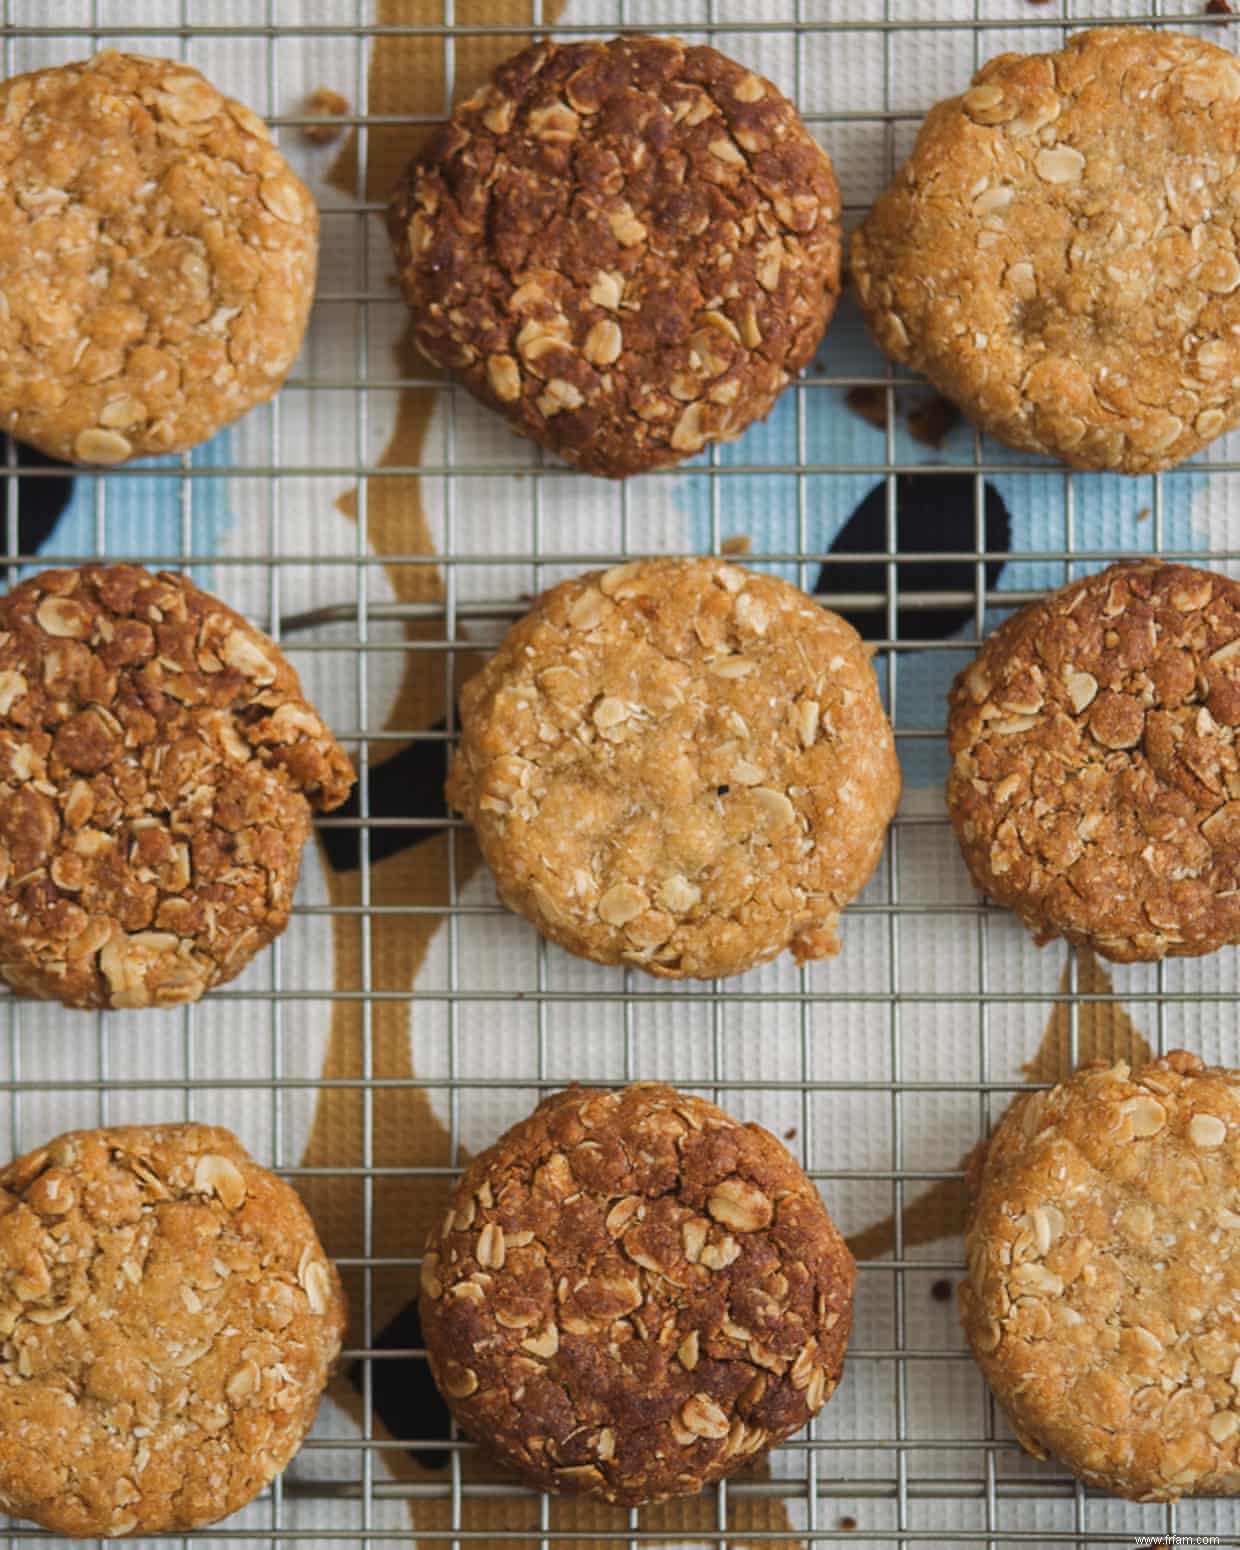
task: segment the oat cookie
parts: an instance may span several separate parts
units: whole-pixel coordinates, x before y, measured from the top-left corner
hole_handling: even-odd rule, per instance
[[[0,82],[0,425],[55,457],[104,465],[190,448],[277,391],[298,353],[313,294],[317,254],[317,212],[308,190],[293,176],[257,115],[218,92],[196,71],[177,61],[109,53]]]
[[[966,1335],[987,1380],[1025,1447],[1037,1457],[1053,1455],[1087,1483],[1139,1501],[1240,1492],[1240,1071],[1205,1068],[1197,1057],[1180,1051],[1131,1072],[1126,1064],[1086,1067],[1052,1090],[1018,1097],[972,1165],[967,1277],[960,1287],[960,1303]]]
[[[467,387],[520,431],[588,472],[615,478],[676,463],[715,441],[732,439],[768,412],[790,377],[807,364],[833,311],[840,287],[840,202],[831,164],[776,86],[712,49],[665,38],[631,35],[604,42],[534,45],[500,67],[489,85],[459,108],[393,193],[389,220],[403,292],[414,313],[414,338],[431,361],[458,369]]]
[[[894,745],[868,657],[853,628],[787,582],[716,560],[640,560],[565,582],[544,594],[460,695],[461,741],[448,785],[448,800],[471,819],[503,900],[566,949],[600,962],[633,964],[659,976],[701,978],[738,973],[791,947],[799,961],[833,954],[840,911],[863,887],[877,861],[901,789]]]
[[[572,1089],[552,1096],[472,1163],[459,1183],[443,1221],[430,1235],[422,1267],[421,1319],[431,1370],[461,1425],[540,1489],[590,1494],[630,1506],[691,1493],[736,1470],[807,1423],[839,1383],[851,1323],[855,1270],[851,1255],[801,1168],[772,1134],[661,1084],[641,1084],[617,1093]]]
[[[112,1537],[192,1530],[242,1508],[287,1465],[309,1429],[342,1340],[346,1309],[338,1278],[295,1191],[252,1160],[229,1131],[195,1124],[72,1131],[0,1171],[0,1504],[4,1511],[64,1535]]]
[[[922,371],[980,427],[1019,449],[1054,455],[1078,467],[1137,473],[1169,467],[1192,454],[1240,419],[1240,67],[1230,52],[1197,38],[1129,26],[1076,33],[1061,51],[1039,55],[1004,54],[986,63],[963,96],[941,103],[929,114],[908,160],[852,241],[850,259],[866,318],[881,347],[894,359]]]
[[[1060,935],[1122,962],[1197,955],[1240,941],[1240,587],[1227,577],[1181,565],[1129,562],[1076,582],[1013,615],[984,643],[973,665],[958,676],[950,695],[948,808],[976,887],[1015,910],[1042,943]]]
[[[343,802],[354,780],[349,761],[301,692],[297,676],[271,640],[182,576],[120,564],[44,572],[0,598],[0,974],[15,990],[81,1007],[167,1006],[195,999],[235,974],[285,927],[313,809],[329,810]]]

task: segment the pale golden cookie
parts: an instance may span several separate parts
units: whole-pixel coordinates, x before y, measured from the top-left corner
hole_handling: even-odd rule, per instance
[[[971,876],[979,889],[1016,911],[1041,943],[1062,936],[1122,962],[1199,955],[1240,939],[1240,583],[1183,565],[1144,562],[1116,565],[1019,610],[984,642],[973,665],[958,675],[950,694],[948,808]]]
[[[970,1168],[972,1196],[967,1236],[968,1274],[959,1291],[964,1330],[983,1372],[1024,1446],[1037,1457],[1054,1456],[1088,1484],[1142,1501],[1240,1492],[1240,1071],[1205,1068],[1196,1057],[1181,1051],[1130,1073],[1128,1065],[1086,1067],[1052,1090],[1017,1097]]]
[[[471,818],[503,901],[567,949],[600,962],[633,964],[661,977],[734,975],[791,947],[799,961],[833,954],[840,910],[862,889],[876,863],[901,790],[894,742],[865,649],[851,626],[787,582],[713,559],[637,561],[568,581],[544,594],[460,695],[461,742],[447,788],[450,803]]]
[[[1076,33],[1059,52],[1026,56],[1009,53],[988,61],[965,93],[932,109],[908,160],[852,241],[850,262],[867,322],[888,355],[923,372],[981,428],[1020,449],[1051,454],[1079,467],[1137,473],[1173,466],[1237,422],[1240,405],[1240,67],[1230,52],[1197,38],[1129,26]]]
[[[790,103],[773,84],[711,48],[629,33],[606,42],[538,43],[502,64],[487,87],[464,103],[411,167],[392,197],[389,222],[403,292],[414,314],[414,339],[431,361],[456,368],[470,391],[505,415],[515,429],[589,472],[615,478],[676,463],[714,442],[730,440],[767,413],[792,376],[808,363],[834,310],[840,288],[840,201],[832,166]]]
[[[295,1191],[252,1160],[229,1131],[194,1124],[73,1131],[14,1161],[0,1175],[0,1508],[63,1535],[112,1537],[193,1530],[242,1508],[287,1465],[308,1431],[342,1342],[346,1310],[338,1278]]]
[[[350,762],[301,691],[297,675],[271,640],[182,576],[122,564],[42,573],[0,598],[0,974],[15,990],[81,1007],[162,1007],[195,1000],[208,988],[231,978],[286,926],[312,812],[340,806],[354,782]]]
[[[457,1186],[445,1218],[430,1234],[422,1270],[421,1320],[432,1372],[461,1425],[539,1489],[586,1493],[629,1506],[691,1493],[739,1469],[807,1423],[833,1393],[841,1374],[852,1318],[855,1262],[812,1185],[787,1150],[765,1129],[735,1120],[710,1103],[660,1084],[640,1084],[615,1093],[572,1089],[549,1098],[472,1163]]]
[[[192,447],[277,391],[297,356],[313,296],[317,257],[317,212],[308,190],[290,171],[259,118],[181,62],[105,52],[85,61],[23,75],[0,84],[0,425],[55,457],[104,465]]]

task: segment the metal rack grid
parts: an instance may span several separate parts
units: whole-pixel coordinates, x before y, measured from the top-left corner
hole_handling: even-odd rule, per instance
[[[447,899],[424,904],[376,902],[367,776],[389,744],[441,744],[452,736],[454,666],[465,636],[485,642],[522,607],[518,595],[488,596],[474,584],[485,569],[526,566],[533,590],[551,573],[616,561],[634,552],[628,486],[619,493],[618,519],[601,549],[551,539],[543,504],[556,482],[577,478],[545,458],[458,456],[464,421],[479,413],[451,382],[375,370],[372,339],[391,293],[375,263],[372,228],[383,206],[362,196],[332,206],[331,220],[352,223],[354,264],[349,285],[320,292],[319,305],[349,308],[357,342],[352,366],[299,368],[286,392],[350,394],[357,453],[353,459],[286,459],[279,401],[266,412],[266,453],[226,466],[185,455],[176,469],[176,537],[145,562],[215,568],[217,590],[229,596],[230,568],[255,562],[198,547],[196,506],[204,480],[240,480],[261,487],[266,508],[265,605],[254,612],[304,668],[318,652],[346,651],[354,660],[356,720],[336,729],[357,753],[361,816],[324,822],[360,835],[356,903],[298,904],[289,939],[320,916],[355,920],[360,970],[356,985],[313,990],[290,980],[281,943],[267,956],[265,984],[227,987],[210,998],[215,1009],[268,1007],[270,1072],[260,1078],[202,1074],[204,1007],[180,1014],[181,1071],[138,1079],[115,1068],[114,1022],[94,1020],[94,1076],[28,1075],[28,1007],[6,998],[7,1073],[1,1085],[13,1147],[37,1142],[27,1108],[86,1098],[103,1122],[123,1117],[137,1087],[176,1114],[225,1120],[244,1094],[269,1102],[272,1161],[302,1187],[323,1174],[356,1179],[365,1219],[359,1252],[340,1259],[360,1291],[347,1359],[362,1364],[357,1436],[315,1436],[301,1457],[331,1456],[331,1477],[291,1470],[259,1505],[257,1527],[227,1522],[182,1543],[305,1543],[546,1544],[562,1543],[1103,1545],[1192,1529],[1236,1540],[1240,1515],[1161,1506],[1124,1519],[1053,1467],[1027,1468],[989,1403],[980,1428],[944,1439],[916,1432],[909,1395],[915,1366],[958,1371],[980,1388],[961,1346],[910,1335],[910,1301],[929,1277],[958,1277],[959,1246],[906,1253],[903,1210],[913,1195],[961,1170],[909,1160],[905,1109],[918,1098],[965,1096],[982,1135],[1019,1081],[997,1068],[993,1019],[1008,1008],[1065,1006],[1073,1060],[1083,1007],[1120,1003],[1145,1015],[1157,1049],[1192,1042],[1195,1009],[1235,1002],[1228,981],[1172,984],[1164,966],[1125,993],[1081,989],[1073,960],[1065,988],[995,988],[994,914],[980,903],[911,896],[901,858],[925,831],[946,828],[940,815],[913,810],[897,819],[878,879],[844,924],[881,938],[886,983],[836,989],[830,971],[799,970],[779,988],[657,986],[627,973],[586,989],[563,981],[548,945],[537,942],[533,984],[473,983],[472,934],[503,913],[495,902],[463,897],[457,847],[449,849]],[[634,1512],[586,1529],[563,1525],[552,1502],[529,1495],[526,1528],[471,1527],[471,1505],[521,1494],[476,1469],[464,1440],[389,1436],[376,1415],[373,1374],[379,1361],[420,1359],[417,1348],[379,1348],[371,1297],[379,1274],[416,1276],[417,1257],[384,1255],[371,1234],[375,1191],[391,1180],[438,1190],[455,1172],[469,1106],[515,1087],[522,1108],[539,1093],[594,1074],[555,1056],[547,1020],[559,1008],[617,1013],[618,1054],[605,1079],[664,1076],[642,1045],[641,1014],[668,1005],[708,1020],[710,1060],[674,1079],[747,1115],[760,1098],[793,1105],[797,1145],[828,1199],[856,1184],[888,1193],[895,1231],[892,1253],[861,1264],[859,1302],[881,1294],[892,1317],[886,1339],[861,1327],[850,1353],[851,1371],[878,1372],[890,1398],[890,1426],[871,1435],[828,1435],[822,1422],[781,1450],[779,1473],[718,1485],[706,1517],[679,1535]],[[791,566],[804,585],[829,554],[809,544],[811,481],[838,474],[886,481],[886,545],[833,563],[882,563],[884,590],[824,597],[877,611],[885,622],[875,658],[902,750],[941,736],[905,713],[897,671],[904,652],[960,651],[959,645],[900,633],[900,611],[946,600],[898,593],[896,476],[969,472],[975,488],[974,586],[956,595],[983,634],[991,608],[1014,605],[1038,589],[987,591],[983,478],[1046,476],[1044,465],[1010,459],[975,435],[966,464],[930,465],[904,457],[897,443],[896,400],[905,379],[886,368],[865,374],[832,372],[828,355],[793,387],[795,453],[749,462],[714,449],[707,460],[713,548],[723,545],[720,492],[727,480],[785,475],[796,484],[797,546],[753,554],[753,562]],[[488,35],[521,40],[544,25],[540,0],[523,22],[493,22],[463,0],[443,0],[439,20],[375,26],[369,0],[336,0],[330,20],[300,20],[298,0],[255,0],[249,6],[175,0],[176,20],[149,21],[143,0],[92,0],[86,22],[40,0],[4,0],[6,74],[22,41],[139,45],[191,59],[203,43],[234,37],[264,50],[269,119],[288,138],[307,122],[281,94],[281,59],[302,40],[338,39],[361,167],[374,131],[437,121],[441,113],[367,114],[367,53],[381,37],[420,37],[440,48],[450,96],[458,45]],[[965,32],[974,65],[995,50],[993,38],[1037,40],[1098,20],[1203,25],[1196,12],[1063,3],[1031,9],[1026,0],[974,0],[968,18],[922,15],[914,0],[790,0],[770,22],[721,11],[721,0],[683,0],[657,17],[657,28],[743,51],[750,37],[792,38],[794,91],[806,88],[806,38],[874,37],[883,55],[881,95],[865,107],[804,113],[818,134],[859,126],[879,133],[889,172],[921,110],[893,105],[891,56],[898,36]],[[838,467],[814,459],[806,427],[817,395],[855,386],[882,387],[888,404],[884,455]],[[378,554],[370,545],[367,481],[415,476],[442,483],[440,551]],[[287,1096],[336,1088],[361,1093],[361,1161],[300,1166],[285,1146]],[[356,545],[349,565],[283,543],[285,491],[308,478],[356,487]],[[375,1161],[376,1104],[397,1091],[431,1092],[448,1107],[449,1154],[440,1165],[399,1166]],[[374,984],[370,935],[390,915],[440,919],[447,954],[447,982],[400,992]],[[443,395],[441,448],[415,466],[369,459],[371,397],[418,387]],[[360,1020],[360,1072],[326,1079],[288,1074],[289,1024],[306,1007],[355,1002]],[[536,1019],[536,1060],[516,1077],[479,1074],[462,1060],[466,1012],[519,997]],[[529,482],[528,546],[487,556],[460,548],[462,481],[510,481]],[[444,730],[384,726],[370,689],[368,659],[396,650],[443,677]],[[391,1076],[377,1066],[375,1018],[389,1002],[443,1017],[448,1061],[444,1074]],[[725,1017],[752,1004],[796,1019],[799,1076],[734,1075]],[[886,1110],[887,1163],[857,1168],[815,1161],[814,1138],[831,1106],[869,1100]],[[976,1026],[968,1069],[936,1077],[911,1077],[907,1025],[921,1010],[956,1009]],[[925,920],[950,920],[976,944],[970,989],[927,989],[900,943]],[[875,1011],[886,1023],[886,1074],[859,1079],[821,1055],[819,1019]],[[1062,471],[1063,544],[1006,556],[1009,563],[1052,561],[1065,578],[1114,557],[1075,544],[1076,475]],[[375,596],[380,566],[434,567],[443,580],[440,603],[394,603]],[[289,574],[334,565],[348,580],[337,601],[290,613],[283,601]],[[559,26],[587,36],[654,21],[634,0],[617,0],[614,18],[585,21],[569,0]],[[90,554],[19,555],[16,452],[9,448],[6,559],[32,564],[71,563]],[[389,1477],[384,1460],[414,1445],[447,1455],[446,1471],[414,1479]],[[1200,551],[1164,541],[1165,490],[1183,469],[1151,482],[1151,550],[1192,560]],[[111,473],[94,475],[94,555],[109,554]],[[446,1503],[446,1521],[414,1527],[382,1516],[385,1503]],[[745,1504],[775,1498],[789,1506],[785,1526],[753,1526]],[[299,1504],[347,1504],[350,1516],[315,1522],[296,1514]],[[1209,462],[1216,480],[1240,474],[1232,443]],[[383,829],[444,828],[441,818],[383,819]],[[392,620],[424,629],[395,643],[380,632]],[[14,1524],[3,1537],[12,1546],[48,1538]],[[122,471],[129,479],[168,478],[167,465]],[[667,487],[675,473],[646,475],[650,487]],[[926,1466],[936,1452],[951,1460],[946,1472]],[[332,624],[350,634],[322,641]]]

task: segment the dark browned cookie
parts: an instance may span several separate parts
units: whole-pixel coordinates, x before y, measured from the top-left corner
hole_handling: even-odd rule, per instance
[[[241,1509],[287,1465],[309,1430],[341,1343],[347,1313],[338,1275],[325,1255],[303,1203],[288,1185],[252,1160],[230,1131],[195,1124],[72,1131],[15,1160],[0,1173],[0,1509],[70,1537],[117,1537],[192,1530]]]
[[[574,1089],[551,1096],[470,1165],[428,1243],[422,1270],[421,1319],[431,1370],[461,1425],[540,1489],[588,1493],[619,1504],[637,1505],[701,1490],[803,1426],[832,1394],[839,1380],[852,1317],[855,1263],[814,1189],[788,1151],[768,1132],[662,1084],[641,1084],[616,1093]]]
[[[536,44],[498,68],[491,84],[460,107],[393,193],[389,215],[402,289],[415,315],[414,338],[431,361],[458,369],[470,391],[505,415],[516,429],[588,472],[616,478],[677,462],[765,417],[790,377],[808,362],[835,306],[840,284],[839,195],[830,162],[775,86],[708,47],[689,47],[674,39],[630,35],[603,43]]]
[[[1124,563],[1066,587],[1009,618],[984,644],[973,665],[958,677],[950,694],[948,807],[974,883],[993,898],[1015,909],[1041,943],[1061,936],[1122,962],[1197,955],[1240,941],[1240,763],[1235,735],[1240,722],[1240,585],[1225,577],[1183,565]]]
[[[329,810],[343,802],[354,780],[350,762],[301,691],[296,674],[270,639],[183,577],[122,564],[46,572],[20,585],[0,601],[0,974],[16,990],[80,1007],[166,1006],[197,999],[207,988],[235,976],[286,924],[313,809]]]

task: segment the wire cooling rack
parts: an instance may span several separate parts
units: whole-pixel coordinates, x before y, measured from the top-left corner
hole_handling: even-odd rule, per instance
[[[353,1288],[349,1401],[332,1405],[287,1475],[248,1512],[182,1543],[648,1544],[1099,1545],[1194,1534],[1237,1543],[1240,1512],[1218,1502],[1136,1508],[1088,1493],[1056,1468],[1026,1460],[983,1391],[946,1300],[963,1268],[954,1220],[926,1235],[920,1221],[959,1185],[963,1156],[1005,1104],[1051,1022],[1073,1063],[1101,1020],[1131,1015],[1157,1050],[1183,1043],[1236,1064],[1231,963],[1132,971],[1119,988],[1069,957],[1041,957],[964,886],[941,811],[942,705],[907,664],[957,667],[1003,608],[1132,549],[1200,558],[1201,530],[1182,521],[1183,481],[1204,481],[1202,465],[1126,485],[1116,500],[1144,524],[1092,548],[1079,540],[1086,479],[960,432],[941,455],[913,447],[901,430],[908,383],[865,349],[847,312],[770,424],[690,467],[614,488],[591,484],[507,437],[453,384],[394,359],[400,323],[374,189],[329,193],[300,149],[323,200],[325,265],[307,350],[284,395],[211,452],[80,479],[89,494],[88,541],[21,553],[21,500],[56,471],[6,466],[6,560],[31,566],[122,554],[190,569],[280,637],[358,760],[358,812],[324,821],[323,835],[356,839],[352,894],[307,883],[287,937],[245,976],[198,1007],[138,1020],[61,1018],[8,997],[0,1006],[0,1115],[15,1150],[69,1124],[185,1115],[233,1124],[308,1194],[335,1179],[359,1214],[355,1233],[331,1240]],[[811,970],[774,965],[730,984],[670,986],[570,962],[506,915],[468,861],[459,823],[437,812],[373,813],[372,779],[386,757],[412,744],[436,767],[453,735],[455,659],[494,640],[530,594],[563,574],[653,549],[723,551],[775,498],[788,522],[750,555],[869,621],[880,679],[912,780],[876,880],[846,918],[844,957]],[[417,1339],[381,1330],[380,1291],[398,1280],[414,1295],[417,1248],[395,1252],[375,1226],[383,1191],[439,1200],[461,1158],[566,1081],[665,1077],[776,1127],[800,1155],[847,1232],[891,1218],[890,1239],[860,1258],[858,1322],[844,1388],[811,1429],[677,1519],[644,1512],[593,1515],[515,1489],[416,1404],[393,1431],[388,1364],[402,1362],[411,1393],[426,1393]],[[1056,46],[1070,27],[1111,19],[1206,28],[1228,42],[1226,18],[1049,0],[773,0],[759,12],[739,0],[569,0],[554,16],[533,2],[299,0],[5,0],[5,73],[111,46],[183,57],[262,109],[292,155],[308,122],[304,92],[323,81],[345,93],[360,168],[378,139],[436,121],[487,43],[512,45],[540,30],[606,35],[629,25],[709,40],[768,71],[793,95],[838,165],[851,227],[908,147],[923,110],[1002,48]],[[917,558],[956,567],[930,588],[898,570],[901,475],[970,480],[971,537]],[[408,111],[368,110],[374,50],[395,40],[419,39],[442,91],[411,87]],[[391,898],[378,847],[447,832],[441,894]],[[1015,510],[1028,490],[1054,511],[1052,538],[988,550],[985,481],[994,478]],[[385,1104],[420,1094],[443,1126],[442,1156],[401,1162]],[[306,1162],[307,1112],[336,1094],[356,1105],[358,1150]],[[393,920],[436,929],[424,969],[406,985],[376,967],[376,939]],[[821,513],[877,487],[883,491],[878,541],[833,553]],[[412,505],[417,477],[434,549],[380,539],[374,505],[392,479]],[[356,1069],[299,1065],[301,1043],[344,1006],[356,1013]],[[434,394],[417,460],[380,455],[399,394]],[[339,489],[352,491],[354,529],[345,549],[319,544],[299,508],[328,512]],[[263,542],[217,544],[207,513],[225,488]],[[380,1025],[396,1006],[413,1023],[412,1070],[389,1067]],[[841,402],[853,388],[877,390],[887,424],[881,435],[853,423]],[[1206,459],[1210,487],[1223,504],[1240,465],[1235,437]],[[396,715],[384,672],[415,674],[426,716]],[[316,956],[344,924],[356,971],[326,976]],[[145,542],[130,532],[150,481],[163,509]],[[387,586],[394,575],[441,578],[437,596]],[[960,612],[947,638],[918,627],[943,608]],[[817,426],[828,412],[847,429],[824,450]],[[1211,564],[1240,561],[1230,541],[1211,545]],[[45,1538],[15,1523],[8,1545]]]

